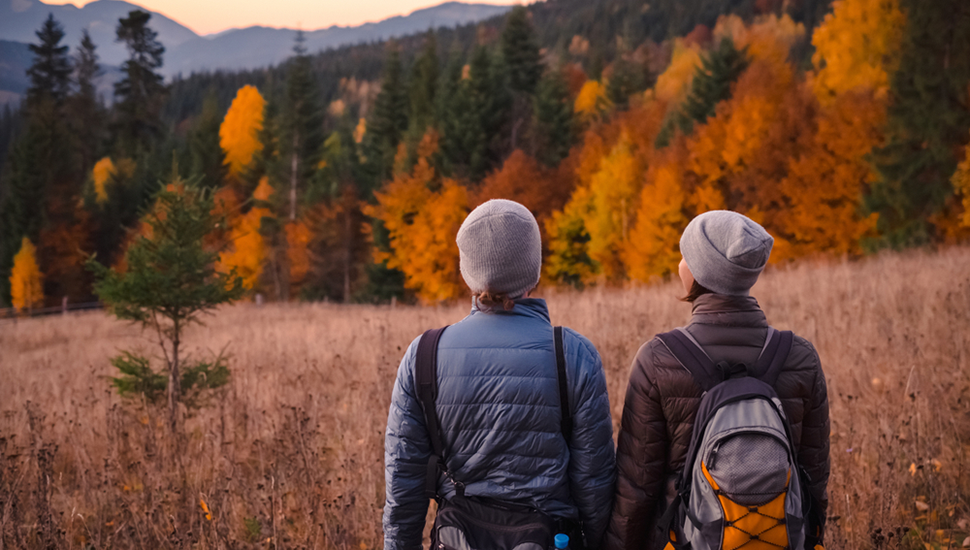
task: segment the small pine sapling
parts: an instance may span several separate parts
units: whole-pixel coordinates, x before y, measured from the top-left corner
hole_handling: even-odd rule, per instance
[[[215,387],[227,383],[229,374],[224,350],[215,361],[208,363],[186,364],[183,343],[186,328],[194,323],[201,324],[201,315],[240,298],[244,291],[242,281],[233,268],[226,274],[215,269],[220,249],[207,246],[207,236],[216,229],[220,221],[213,211],[213,201],[210,193],[196,185],[182,180],[176,175],[170,183],[157,193],[153,208],[142,218],[142,229],[126,252],[127,270],[109,269],[91,258],[88,265],[98,279],[94,289],[112,314],[121,319],[139,323],[156,334],[167,367],[165,375],[153,373],[146,359],[127,352],[111,361],[123,376],[113,379],[113,385],[123,394],[130,392],[142,393],[151,400],[164,389],[167,394],[170,427],[174,431],[178,424],[178,404],[186,398],[186,392]]]

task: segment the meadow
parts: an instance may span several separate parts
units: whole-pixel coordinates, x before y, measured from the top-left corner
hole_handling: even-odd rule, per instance
[[[187,411],[184,439],[169,436],[163,411],[136,399],[122,399],[109,388],[110,358],[123,348],[155,353],[148,335],[101,312],[0,322],[0,548],[324,548],[365,550],[382,546],[383,432],[396,369],[405,348],[422,330],[460,320],[470,307],[465,303],[438,307],[307,304],[241,304],[222,309],[189,332],[188,345],[196,356],[217,353],[228,344],[233,379],[201,408]],[[768,270],[753,291],[775,327],[794,330],[816,344],[827,376],[832,420],[832,470],[827,548],[831,550],[869,548],[947,549],[970,545],[970,247],[880,255],[860,261],[810,263]],[[571,291],[539,290],[549,303],[553,322],[573,327],[589,337],[603,356],[614,418],[618,426],[631,361],[638,347],[656,332],[687,323],[691,307],[677,300],[679,283],[663,282],[649,286]]]

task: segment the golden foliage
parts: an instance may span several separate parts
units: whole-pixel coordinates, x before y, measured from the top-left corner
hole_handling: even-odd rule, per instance
[[[623,250],[623,257],[629,277],[635,280],[648,281],[657,276],[661,276],[675,271],[680,259],[679,246],[679,238],[688,221],[684,211],[685,201],[685,188],[682,171],[679,166],[661,161],[648,171],[646,184],[640,194],[640,203],[636,218],[636,223]],[[675,154],[672,148],[668,148],[668,154]]]
[[[410,174],[399,174],[375,195],[377,205],[366,208],[364,213],[382,221],[389,235],[390,252],[375,252],[375,260],[381,262],[386,260],[388,267],[399,269],[405,276],[405,287],[414,290],[422,302],[433,303],[458,297],[462,292],[456,234],[468,211],[468,197],[465,189],[454,180],[444,179],[438,183],[434,168],[429,164],[429,158],[437,149],[437,135],[430,129],[419,145],[417,162]],[[439,189],[433,191],[431,187],[437,184]]]
[[[269,208],[258,203],[244,214],[231,221],[231,227],[229,233],[230,243],[227,250],[221,253],[217,267],[220,272],[229,273],[233,267],[243,281],[243,285],[248,291],[257,287],[267,258],[267,245],[263,236],[260,232],[263,217],[272,217],[272,213]],[[269,184],[268,179],[264,176],[254,192],[253,198],[258,201],[267,201],[273,193],[273,189]]]
[[[229,175],[238,177],[249,167],[255,154],[262,150],[263,146],[259,138],[259,134],[263,127],[263,118],[265,101],[256,87],[250,85],[246,85],[239,89],[220,127],[219,133],[220,139],[220,145],[225,154],[225,163],[228,167]]]
[[[885,119],[885,105],[873,97],[873,91],[841,94],[831,106],[823,109],[817,118],[817,129],[807,146],[790,163],[788,176],[780,183],[790,204],[784,216],[778,217],[781,227],[790,240],[790,247],[779,249],[776,260],[821,253],[859,255],[861,251],[859,244],[860,239],[875,232],[876,214],[865,217],[859,215],[859,199],[874,176],[866,157],[873,148],[881,143],[881,127]]]
[[[584,221],[592,216],[593,206],[592,194],[588,186],[582,186],[577,188],[561,211],[556,211],[544,224],[548,240],[549,255],[544,262],[544,276],[553,282],[582,286],[593,283],[596,279],[600,270],[599,264],[590,257],[588,247],[590,237]]]
[[[39,269],[36,257],[36,248],[27,237],[23,237],[20,250],[14,257],[14,262],[9,279],[11,287],[12,305],[19,310],[28,309],[42,305],[44,297],[43,296],[42,275]]]
[[[600,169],[591,179],[589,188],[591,192],[592,206],[583,222],[590,236],[588,247],[590,257],[600,264],[604,276],[608,279],[614,279],[622,275],[619,253],[627,239],[634,212],[635,197],[642,183],[642,168],[633,153],[629,137],[624,134],[606,157],[602,159]]]
[[[95,164],[92,170],[92,178],[94,186],[96,201],[100,204],[106,202],[108,197],[106,187],[107,182],[115,173],[115,165],[110,157],[104,157]]]
[[[670,64],[658,77],[654,90],[654,94],[657,99],[667,102],[678,101],[688,91],[696,69],[701,65],[700,47],[695,44],[687,44],[678,38],[674,43],[674,48]]]
[[[606,87],[596,80],[587,80],[583,84],[574,102],[574,112],[584,118],[592,118],[601,114],[610,108],[610,104],[609,100],[606,96]]]
[[[812,59],[817,71],[813,84],[815,95],[824,104],[831,103],[836,95],[861,87],[874,91],[878,99],[886,96],[889,86],[889,76],[898,68],[900,47],[905,23],[905,17],[899,6],[899,0],[837,0],[822,24],[815,31],[812,37],[812,43],[816,49]]]

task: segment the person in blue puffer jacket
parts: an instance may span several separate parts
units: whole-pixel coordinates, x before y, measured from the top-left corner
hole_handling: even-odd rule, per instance
[[[565,440],[560,428],[561,418],[553,329],[545,301],[527,297],[539,282],[541,263],[541,240],[536,220],[526,207],[508,200],[491,200],[476,208],[463,223],[457,236],[462,276],[474,295],[471,314],[442,333],[437,352],[437,404],[448,472],[465,485],[465,495],[489,498],[536,509],[554,518],[581,524],[588,548],[598,548],[610,516],[615,481],[615,450],[605,377],[598,352],[585,337],[567,328],[563,332],[568,402],[574,420],[570,441]],[[429,501],[425,493],[425,479],[432,448],[414,381],[417,338],[410,345],[400,365],[392,395],[385,440],[386,501],[383,516],[384,550],[420,550]],[[440,474],[437,493],[448,500],[457,493],[452,482]]]

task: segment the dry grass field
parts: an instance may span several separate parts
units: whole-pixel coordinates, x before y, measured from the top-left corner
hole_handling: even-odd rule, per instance
[[[138,329],[98,313],[0,323],[0,548],[376,548],[382,545],[380,519],[383,502],[383,431],[397,364],[408,343],[425,329],[459,320],[468,309],[466,304],[440,308],[245,304],[224,309],[189,334],[189,348],[215,354],[228,342],[234,379],[205,408],[189,413],[183,442],[167,436],[162,411],[114,395],[108,388],[109,357],[128,347],[152,353],[153,345]],[[833,470],[828,545],[829,550],[868,548],[947,549],[970,545],[970,446],[970,248],[955,248],[937,252],[879,256],[864,261],[800,266],[768,272],[753,290],[775,327],[794,330],[816,343],[827,375],[831,407]],[[545,294],[555,323],[568,325],[587,335],[603,355],[616,425],[619,420],[631,360],[638,346],[656,332],[686,323],[690,307],[676,300],[679,286],[669,283],[648,287]]]

